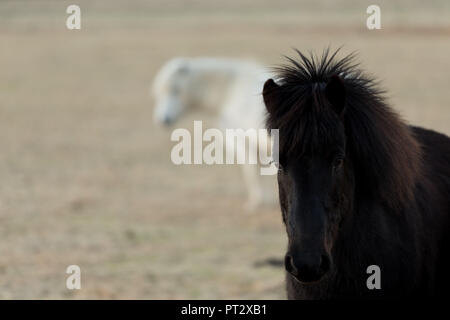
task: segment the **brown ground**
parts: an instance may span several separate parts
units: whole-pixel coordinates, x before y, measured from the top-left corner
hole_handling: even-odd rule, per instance
[[[0,298],[276,298],[284,298],[282,269],[261,264],[265,259],[282,257],[285,245],[284,231],[277,208],[268,208],[252,214],[242,213],[245,196],[238,168],[234,166],[174,166],[170,161],[170,131],[154,127],[148,87],[157,68],[170,57],[184,55],[251,57],[272,65],[281,62],[281,54],[292,54],[291,48],[321,50],[328,45],[335,47],[345,44],[344,52],[358,50],[364,67],[380,78],[384,87],[389,89],[389,100],[407,120],[449,134],[450,109],[450,5],[448,1],[381,1],[383,30],[369,32],[365,27],[366,3],[357,0],[326,6],[324,1],[192,1],[76,1],[82,7],[82,31],[70,31],[65,28],[66,8],[72,1],[0,1],[0,178]],[[82,290],[70,291],[65,288],[65,268],[71,264],[80,265],[82,272]],[[198,113],[185,119],[177,126],[191,128],[193,119],[203,117]]]

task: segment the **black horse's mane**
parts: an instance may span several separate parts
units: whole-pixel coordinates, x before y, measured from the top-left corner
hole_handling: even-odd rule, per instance
[[[411,130],[386,103],[383,96],[384,92],[373,78],[365,74],[355,62],[355,54],[348,55],[341,59],[336,58],[338,50],[332,53],[327,49],[320,58],[311,54],[307,56],[297,50],[299,60],[288,58],[289,64],[276,68],[278,88],[276,107],[269,111],[266,122],[268,129],[280,129],[280,157],[294,158],[303,155],[307,150],[332,147],[336,132],[343,127],[345,131],[347,156],[353,165],[356,187],[359,197],[379,200],[382,204],[392,207],[404,207],[406,202],[412,199],[416,180],[421,170],[421,149]],[[346,93],[346,104],[343,112],[339,115],[331,108],[324,91],[326,84],[333,76],[338,76],[344,85]]]

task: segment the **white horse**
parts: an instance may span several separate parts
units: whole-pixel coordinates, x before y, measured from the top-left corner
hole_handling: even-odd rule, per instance
[[[272,76],[265,68],[254,62],[230,59],[208,58],[174,58],[166,63],[157,74],[151,88],[151,94],[155,100],[154,119],[156,123],[167,125],[173,124],[181,115],[195,107],[212,110],[218,115],[218,129],[264,129],[265,109],[262,94],[263,83]],[[242,170],[248,193],[247,207],[253,208],[263,203],[265,198],[260,175],[260,165],[242,165]],[[236,145],[236,153],[246,152],[245,142],[244,145]],[[259,146],[247,146],[252,148],[270,145],[270,141],[258,141]]]

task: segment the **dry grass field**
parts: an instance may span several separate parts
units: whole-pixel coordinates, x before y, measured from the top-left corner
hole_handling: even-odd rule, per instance
[[[272,66],[282,62],[282,54],[293,55],[292,48],[321,51],[329,44],[333,49],[344,44],[343,53],[358,50],[362,66],[380,79],[393,106],[410,122],[450,134],[450,3],[446,1],[378,1],[382,11],[382,30],[369,31],[365,26],[366,10],[371,1],[253,1],[245,0],[213,1],[119,0],[75,1],[82,9],[82,30],[72,32],[65,27],[66,9],[73,1],[16,1],[0,0],[0,298],[39,299],[161,299],[165,298],[284,299],[283,270],[263,263],[268,259],[279,259],[284,253],[286,241],[278,207],[266,208],[249,214],[242,209],[247,198],[237,166],[174,166],[170,160],[170,131],[154,126],[148,88],[159,66],[173,56],[211,56],[253,58]],[[72,291],[65,288],[66,266],[78,264],[82,271],[82,289]],[[190,128],[194,119],[214,120],[202,114],[190,114],[176,126]]]

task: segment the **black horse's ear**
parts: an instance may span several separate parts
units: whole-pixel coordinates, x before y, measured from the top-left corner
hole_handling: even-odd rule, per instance
[[[263,96],[267,111],[271,114],[276,107],[276,106],[279,102],[279,90],[280,86],[276,84],[274,80],[272,79],[268,79],[265,83],[263,89]]]
[[[326,85],[325,90],[325,94],[328,100],[338,115],[342,115],[345,107],[346,99],[346,90],[344,84],[338,75],[333,75],[330,79]]]

